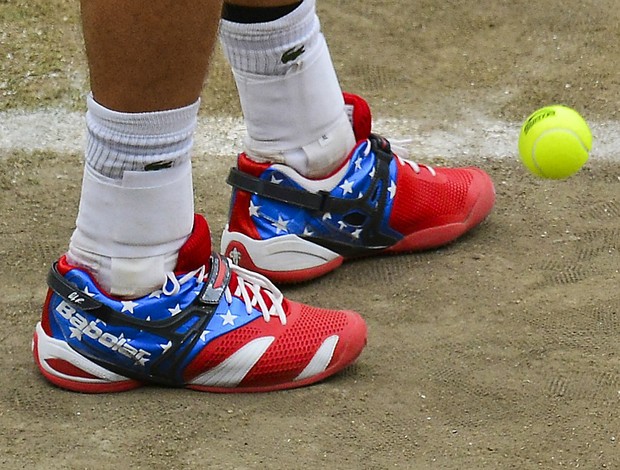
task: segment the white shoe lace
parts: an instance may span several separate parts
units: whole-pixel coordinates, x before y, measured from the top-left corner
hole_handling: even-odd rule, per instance
[[[419,164],[412,160],[408,160],[409,152],[404,145],[412,143],[412,139],[407,138],[405,139],[390,139],[390,144],[393,151],[397,159],[402,166],[406,164],[410,166],[416,174],[420,173],[422,168],[426,168],[430,172],[432,176],[436,176],[436,172],[431,166],[425,165],[420,166]]]
[[[271,317],[278,317],[282,325],[286,325],[287,319],[282,305],[284,297],[277,287],[266,277],[230,263],[230,269],[237,274],[237,288],[234,295],[242,299],[245,305],[248,316],[255,307],[260,311],[265,321],[269,322]],[[173,272],[166,273],[167,278],[161,290],[165,295],[170,296],[177,294],[183,284],[196,277],[199,282],[203,282],[208,276],[208,271],[204,265],[197,269],[177,278]],[[228,304],[232,304],[233,296],[228,285],[223,293]],[[271,307],[268,307],[263,294],[271,300]]]

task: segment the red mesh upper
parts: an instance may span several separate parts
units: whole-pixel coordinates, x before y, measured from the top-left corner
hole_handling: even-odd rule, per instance
[[[425,228],[463,220],[471,209],[471,205],[468,200],[469,191],[473,178],[472,172],[467,169],[458,169],[442,168],[436,169],[436,176],[432,176],[428,170],[423,167],[418,175],[408,166],[399,166],[397,181],[397,188],[390,220],[390,226],[405,235]]]
[[[246,386],[261,386],[294,379],[307,365],[327,337],[336,334],[344,334],[349,321],[347,312],[321,309],[293,302],[288,302],[287,325],[283,326],[278,318],[273,318],[267,323],[260,317],[250,324],[232,331],[208,344],[186,370],[186,377],[191,378],[216,366],[253,339],[269,336],[276,338],[258,362],[246,376],[241,385]]]

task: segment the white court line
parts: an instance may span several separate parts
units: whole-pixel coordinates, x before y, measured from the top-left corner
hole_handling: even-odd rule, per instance
[[[411,139],[405,146],[415,159],[440,157],[445,158],[482,157],[511,158],[517,155],[517,142],[520,123],[512,123],[495,120],[481,115],[467,121],[453,122],[446,121],[437,126],[427,122],[408,119],[376,118],[372,130],[393,139]],[[84,113],[53,110],[0,112],[0,153],[19,150],[28,152],[43,151],[78,153],[82,151],[84,139]],[[195,142],[195,153],[222,156],[233,156],[240,150],[245,129],[242,119],[229,117],[200,117]],[[607,160],[620,161],[620,123],[616,121],[590,122],[594,137],[594,145],[591,154],[591,161],[597,158]]]

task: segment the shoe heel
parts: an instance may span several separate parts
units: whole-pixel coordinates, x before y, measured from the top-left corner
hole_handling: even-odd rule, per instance
[[[264,240],[256,240],[238,232],[230,232],[227,227],[223,232],[221,246],[222,252],[240,266],[259,273],[278,283],[292,283],[306,281],[323,275],[339,267],[343,261],[343,257],[337,253],[294,235],[285,235]]]
[[[141,382],[128,378],[110,371],[91,361],[70,348],[66,342],[56,339],[46,334],[40,322],[39,322],[34,333],[32,349],[35,362],[43,376],[50,382],[61,388],[82,393],[102,393],[127,391],[142,386]]]

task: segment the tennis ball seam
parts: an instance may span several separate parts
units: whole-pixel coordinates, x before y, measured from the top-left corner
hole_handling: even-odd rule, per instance
[[[583,141],[579,134],[571,129],[565,128],[552,128],[544,131],[537,137],[533,143],[531,153],[531,159],[534,165],[541,175],[546,178],[550,177],[548,173],[547,173],[540,167],[536,158],[536,151],[539,141],[548,134],[556,132],[561,131],[565,132],[574,136],[579,144],[586,153],[589,153],[589,149]]]

